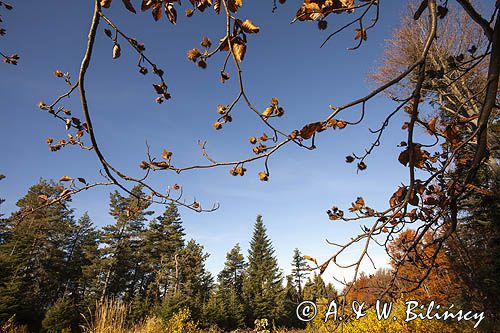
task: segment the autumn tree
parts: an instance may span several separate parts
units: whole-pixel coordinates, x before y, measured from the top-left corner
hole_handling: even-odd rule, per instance
[[[460,289],[458,282],[459,278],[451,268],[450,263],[444,251],[440,252],[437,257],[434,257],[436,245],[432,242],[440,236],[430,233],[426,234],[423,241],[418,247],[408,252],[408,247],[411,246],[411,240],[415,234],[415,230],[407,229],[398,236],[389,246],[392,263],[393,268],[398,267],[399,273],[397,277],[396,285],[400,291],[411,292],[412,298],[422,301],[435,301],[436,303],[445,304],[449,302],[453,303],[453,297],[459,293]],[[432,266],[433,270],[429,270],[429,266]],[[424,274],[427,275],[424,280]],[[405,257],[404,253],[408,253]]]
[[[460,303],[464,306],[488,313],[491,320],[490,325],[496,321],[497,308],[498,290],[494,287],[496,278],[492,273],[498,266],[496,258],[498,233],[497,214],[498,182],[500,174],[498,148],[499,137],[498,126],[498,106],[491,111],[491,116],[487,121],[483,116],[483,124],[486,128],[482,138],[488,152],[483,163],[477,167],[476,177],[466,186],[468,191],[443,205],[443,223],[438,223],[431,228],[442,228],[435,233],[441,236],[441,240],[454,232],[442,245],[445,255],[436,253],[433,257],[439,262],[436,266],[428,263],[428,268],[436,267],[437,272],[428,272],[427,282],[421,281],[420,293],[424,287],[427,293],[439,298],[447,297],[443,290],[436,291],[437,282],[433,282],[444,271],[452,271],[452,282],[459,281],[467,289],[454,288],[451,292],[456,296],[461,295]],[[441,8],[443,18],[438,21],[440,35],[430,49],[428,57],[427,80],[422,88],[422,101],[431,107],[427,112],[427,125],[444,133],[444,140],[440,139],[435,144],[444,156],[451,152],[450,147],[457,147],[460,141],[477,133],[482,116],[488,107],[485,87],[496,82],[492,74],[492,62],[484,61],[493,40],[483,33],[487,23],[481,20],[470,3],[457,0],[456,4]],[[371,75],[375,82],[382,83],[385,77],[394,75],[416,60],[429,29],[424,20],[414,21],[412,17],[419,4],[414,1],[403,16],[400,24],[387,43],[381,66]],[[446,172],[442,173],[426,192],[428,203],[439,203],[435,192],[451,183],[464,180],[463,174],[470,166],[471,160],[478,150],[478,141],[471,140],[469,144],[454,150],[455,159]],[[409,93],[416,80],[416,76],[410,76],[401,81],[388,92],[392,99],[402,98]],[[435,242],[424,241],[431,236],[425,234],[423,243],[437,250]],[[418,260],[418,256],[429,257],[425,253],[419,254],[414,253],[406,259]],[[498,93],[492,90],[489,99],[498,101]],[[395,242],[401,242],[411,231],[402,234]],[[403,266],[407,266],[405,276],[412,271],[407,261]],[[412,251],[418,248],[425,252],[421,246],[412,246]],[[398,244],[410,250],[409,244]],[[418,272],[419,263],[413,273]]]

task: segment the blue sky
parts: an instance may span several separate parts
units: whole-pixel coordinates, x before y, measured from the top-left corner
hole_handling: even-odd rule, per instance
[[[378,97],[369,104],[367,117],[361,126],[322,133],[317,139],[318,150],[306,151],[290,145],[270,160],[271,175],[268,183],[259,182],[257,173],[264,168],[260,162],[246,166],[249,172],[243,177],[231,177],[228,167],[182,173],[157,173],[151,180],[159,189],[175,183],[183,184],[187,200],[194,198],[206,206],[218,201],[222,207],[214,213],[200,214],[181,209],[187,236],[198,240],[210,254],[206,267],[215,274],[223,267],[225,254],[238,242],[246,253],[256,215],[262,214],[281,267],[288,273],[293,250],[296,246],[305,254],[324,260],[335,250],[324,241],[345,242],[359,231],[360,223],[330,222],[325,212],[333,205],[346,208],[361,194],[369,206],[382,209],[396,186],[407,179],[405,168],[396,161],[399,151],[396,146],[405,137],[400,128],[404,115],[397,115],[383,138],[383,145],[368,160],[368,170],[357,174],[354,166],[344,163],[344,155],[361,151],[374,139],[367,128],[377,128],[393,106],[385,97]],[[263,134],[264,126],[243,104],[239,104],[233,114],[234,122],[217,132],[210,126],[217,119],[216,104],[228,104],[237,92],[236,77],[230,67],[231,79],[221,86],[218,77],[223,55],[211,59],[206,70],[199,69],[186,58],[186,51],[199,45],[203,34],[216,41],[225,34],[225,20],[211,11],[188,19],[182,14],[188,2],[179,11],[178,23],[174,27],[164,19],[155,24],[149,13],[129,14],[117,0],[107,14],[122,30],[146,45],[147,53],[165,72],[172,99],[161,105],[156,104],[151,86],[155,78],[138,74],[136,67],[137,56],[122,41],[122,57],[116,61],[111,58],[112,43],[103,33],[104,21],[100,28],[90,69],[87,78],[87,90],[94,125],[101,148],[110,162],[133,175],[141,175],[138,164],[145,156],[145,141],[149,142],[153,154],[159,156],[163,147],[174,152],[173,163],[182,166],[205,162],[197,146],[197,139],[207,140],[207,150],[217,160],[236,160],[252,154],[248,136]],[[61,138],[67,136],[64,127],[35,106],[41,100],[50,101],[66,90],[63,82],[51,73],[57,68],[76,77],[83,53],[92,11],[91,1],[64,1],[46,0],[42,4],[37,1],[18,1],[14,10],[3,15],[8,35],[1,39],[0,49],[8,53],[17,52],[22,56],[18,66],[0,65],[0,132],[2,159],[0,171],[8,177],[0,183],[0,196],[8,199],[1,207],[3,214],[15,210],[15,203],[40,177],[57,179],[64,174],[99,182],[99,164],[93,153],[69,147],[52,154],[45,144],[45,137]],[[249,37],[247,53],[242,66],[247,93],[256,107],[263,110],[275,95],[286,112],[275,124],[289,133],[309,122],[323,119],[329,113],[328,104],[339,105],[367,93],[374,86],[366,78],[367,72],[375,67],[382,54],[384,42],[398,21],[403,5],[400,1],[382,2],[380,23],[369,34],[366,44],[356,52],[345,49],[355,44],[353,29],[333,39],[323,48],[318,48],[325,37],[349,17],[345,15],[331,15],[327,31],[319,31],[314,23],[290,23],[299,3],[289,1],[272,14],[272,1],[246,1],[238,17],[251,19],[262,31]],[[113,222],[108,213],[109,187],[89,191],[76,196],[73,201],[77,217],[87,210],[98,227]],[[81,117],[77,94],[63,104]],[[374,249],[374,258],[380,266],[387,263],[382,251]],[[346,118],[357,119],[359,109],[353,109]],[[352,258],[356,251],[349,251],[344,259]],[[344,274],[332,269],[328,274]]]

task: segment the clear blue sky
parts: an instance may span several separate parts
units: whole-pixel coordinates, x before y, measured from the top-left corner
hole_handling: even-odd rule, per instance
[[[405,170],[397,161],[398,150],[395,146],[405,137],[400,128],[404,115],[397,117],[383,139],[383,145],[368,161],[368,169],[357,175],[354,166],[344,163],[344,155],[362,151],[373,139],[367,128],[377,128],[393,105],[382,96],[369,104],[367,117],[362,126],[323,133],[317,139],[318,150],[310,152],[293,147],[286,148],[270,161],[271,174],[269,183],[260,182],[256,174],[264,168],[261,163],[246,166],[248,170],[246,177],[231,177],[226,167],[182,174],[160,173],[152,179],[159,188],[176,183],[183,184],[187,200],[194,197],[206,206],[219,201],[222,207],[214,213],[202,214],[181,210],[187,237],[197,239],[210,254],[207,265],[214,275],[222,268],[226,252],[239,242],[246,253],[256,215],[262,214],[281,267],[288,273],[293,250],[296,246],[305,254],[325,260],[334,249],[323,240],[345,242],[359,231],[360,223],[330,222],[325,212],[333,205],[346,208],[361,194],[369,206],[383,209],[395,187],[408,179]],[[119,0],[106,13],[128,34],[146,44],[147,53],[164,71],[173,99],[161,105],[154,104],[153,77],[140,75],[135,66],[138,57],[122,42],[122,57],[118,60],[111,59],[111,43],[100,28],[87,81],[88,96],[95,129],[102,149],[111,162],[134,175],[141,175],[138,164],[145,156],[145,141],[149,141],[153,153],[159,156],[163,148],[173,151],[175,164],[181,166],[204,162],[196,143],[198,139],[207,139],[209,151],[216,160],[232,160],[252,155],[248,136],[261,134],[265,129],[256,117],[241,103],[233,114],[234,121],[219,132],[210,127],[217,117],[216,105],[230,103],[236,91],[236,77],[230,68],[231,79],[221,86],[217,75],[224,57],[219,56],[209,61],[207,70],[201,70],[186,59],[186,51],[199,45],[203,34],[216,41],[225,34],[225,20],[210,11],[187,19],[183,14],[187,1],[179,12],[178,24],[174,27],[164,19],[155,24],[149,12],[136,15],[127,12]],[[57,179],[63,175],[85,178],[90,181],[99,181],[99,164],[93,153],[69,147],[52,154],[44,142],[46,137],[61,138],[67,136],[63,126],[35,106],[39,100],[51,101],[67,88],[51,73],[57,68],[76,77],[83,53],[92,11],[91,1],[48,1],[16,1],[14,10],[3,15],[8,35],[0,40],[1,51],[20,53],[21,59],[18,66],[0,65],[0,138],[2,142],[0,172],[8,177],[0,183],[0,196],[8,199],[2,206],[3,214],[15,210],[15,203],[40,177]],[[326,36],[349,17],[342,15],[330,16],[327,31],[319,31],[314,23],[290,23],[299,3],[289,1],[272,14],[272,1],[246,1],[238,16],[250,19],[262,29],[259,34],[250,36],[246,57],[242,65],[247,92],[257,108],[264,109],[274,95],[279,99],[286,112],[276,125],[289,132],[308,122],[322,119],[329,113],[328,104],[339,105],[367,93],[373,85],[366,78],[367,72],[375,67],[382,54],[384,42],[398,21],[403,5],[401,1],[382,1],[381,22],[370,32],[363,48],[353,52],[345,50],[355,43],[353,29],[331,40],[323,49],[318,48]],[[72,200],[78,217],[87,210],[98,227],[113,222],[108,213],[108,194],[112,188],[102,188],[78,195]],[[81,116],[76,93],[65,105]],[[375,260],[383,265],[387,260],[381,251],[376,251]],[[353,110],[352,120],[359,114]]]

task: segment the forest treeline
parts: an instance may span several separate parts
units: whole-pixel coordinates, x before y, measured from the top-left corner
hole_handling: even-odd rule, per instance
[[[279,267],[261,216],[257,217],[246,260],[238,243],[228,252],[223,270],[215,278],[205,269],[205,261],[209,255],[199,243],[186,237],[176,205],[170,204],[160,216],[155,216],[146,201],[135,199],[144,196],[141,187],[135,187],[132,195],[125,197],[116,192],[110,194],[109,213],[115,222],[98,229],[87,213],[76,219],[68,201],[38,209],[45,198],[59,195],[65,188],[52,181],[42,180],[31,188],[17,203],[19,210],[1,222],[0,232],[0,321],[5,322],[14,316],[16,323],[28,325],[30,330],[58,332],[65,328],[78,331],[86,315],[92,314],[97,303],[109,299],[116,299],[129,305],[128,320],[134,324],[152,313],[167,319],[185,307],[203,328],[214,325],[227,330],[254,325],[254,320],[264,318],[278,326],[300,327],[302,323],[295,318],[295,306],[302,297],[313,298],[319,295],[334,298],[335,291],[331,284],[325,285],[320,276],[306,280],[305,260],[297,249],[293,256],[293,274],[285,277]],[[21,218],[27,211],[32,213]]]
[[[285,276],[276,259],[274,249],[261,216],[257,216],[247,256],[243,254],[239,244],[232,244],[221,272],[214,276],[204,267],[208,255],[202,245],[186,236],[179,211],[175,205],[168,205],[160,216],[156,216],[145,199],[140,186],[135,187],[130,196],[125,197],[116,191],[109,195],[109,214],[114,221],[98,229],[87,213],[76,219],[69,199],[54,205],[42,206],[47,198],[58,197],[65,188],[55,181],[40,180],[17,203],[18,209],[8,217],[0,215],[0,325],[25,325],[30,332],[79,332],[95,319],[97,307],[111,301],[127,306],[125,325],[134,325],[152,317],[167,321],[186,314],[198,329],[217,329],[228,331],[255,327],[264,318],[269,328],[305,329],[307,324],[296,318],[296,306],[303,300],[312,300],[323,306],[343,294],[315,272],[307,271],[308,262],[315,259],[302,255],[297,248],[291,256],[291,274]],[[497,217],[497,202],[483,202],[477,198],[473,205],[476,218],[481,215],[481,225],[464,218],[465,231],[446,244],[446,248],[435,260],[431,260],[433,235],[429,234],[422,247],[402,267],[392,289],[383,295],[383,300],[396,301],[404,297],[403,291],[412,289],[420,280],[429,263],[435,266],[424,282],[408,295],[424,303],[433,300],[442,304],[452,303],[456,306],[478,311],[485,311],[487,323],[483,327],[495,327],[499,306],[497,277],[499,264],[497,235],[489,223]],[[392,270],[381,269],[371,275],[361,274],[348,295],[349,299],[372,304],[392,281]],[[413,232],[410,228],[389,244],[392,260],[398,260]],[[311,331],[326,325],[316,320],[306,328]]]

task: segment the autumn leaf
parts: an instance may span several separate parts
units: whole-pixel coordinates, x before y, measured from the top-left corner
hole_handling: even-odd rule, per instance
[[[397,191],[392,195],[389,201],[390,207],[394,207],[402,203],[406,194],[407,190],[406,187],[399,187]]]
[[[215,0],[214,5],[214,9],[217,14],[220,14],[221,6],[221,0]]]
[[[59,180],[60,182],[64,182],[71,181],[72,179],[71,177],[67,176],[62,176]]]
[[[152,15],[155,21],[157,21],[161,18],[162,14],[162,10],[161,5],[156,5],[152,11]]]
[[[176,24],[177,17],[177,13],[172,3],[165,3],[164,8],[165,6],[165,12],[168,20],[174,25]]]
[[[115,59],[119,58],[121,54],[121,49],[119,44],[117,43],[115,44],[114,45],[112,51],[112,58]]]
[[[217,130],[220,130],[222,128],[222,124],[218,121],[214,122],[212,126]]]
[[[143,0],[141,6],[141,11],[145,11],[151,8],[152,7],[158,5],[152,0]]]
[[[172,156],[173,153],[168,151],[165,149],[163,149],[161,154],[162,158],[166,160],[170,160]]]
[[[349,155],[345,157],[346,163],[352,163],[355,159],[353,156]]]
[[[254,25],[253,22],[247,19],[241,24],[242,30],[248,33],[258,33],[260,30],[260,28]]]
[[[269,107],[265,109],[262,114],[262,117],[266,120],[272,115],[273,109],[272,107]]]
[[[237,12],[238,9],[241,8],[242,4],[242,0],[228,0],[228,3],[227,1],[229,11],[233,12],[233,13]]]
[[[194,61],[196,61],[201,55],[200,51],[196,48],[193,48],[187,52],[187,56],[189,60]]]
[[[100,5],[104,8],[109,8],[111,4],[112,0],[101,0],[100,3]]]
[[[431,133],[431,135],[435,134],[436,125],[437,119],[437,117],[433,117],[427,124],[427,129],[430,135]]]
[[[321,123],[322,122],[314,122],[316,123],[311,123],[306,125],[300,130],[299,134],[302,138],[306,140],[311,138],[316,132],[320,131],[323,127]]]
[[[414,145],[413,148],[413,155],[412,153],[413,162],[414,166],[420,169],[424,169],[425,163],[430,157],[430,153],[426,150],[422,150],[419,145]],[[407,149],[400,153],[399,157],[398,158],[399,162],[405,166],[408,166],[410,158],[409,153],[410,150],[409,147]]]
[[[259,179],[262,181],[267,181],[268,179],[268,174],[265,172],[259,172],[258,175],[259,175]]]
[[[336,125],[339,129],[342,129],[346,127],[347,123],[343,120],[337,120]]]
[[[308,255],[304,255],[303,257],[304,259],[314,262],[317,266],[317,262],[316,259]]]
[[[133,13],[136,13],[136,11],[130,1],[131,0],[122,0],[123,3],[127,10],[128,10]]]
[[[244,41],[239,38],[235,38],[232,42],[232,51],[236,60],[239,62],[243,61],[246,51],[246,45]]]
[[[323,17],[323,15],[321,9],[317,3],[313,2],[304,2],[299,9],[296,14],[296,18],[300,21],[311,20],[315,20],[319,18]]]
[[[42,201],[48,201],[48,196],[43,194],[38,196]]]
[[[208,48],[210,48],[212,44],[211,40],[207,37],[205,36],[204,35],[201,43],[201,46]]]
[[[362,28],[363,29],[355,29],[356,34],[354,39],[357,40],[361,39],[366,41],[367,40],[367,36],[366,29]]]

